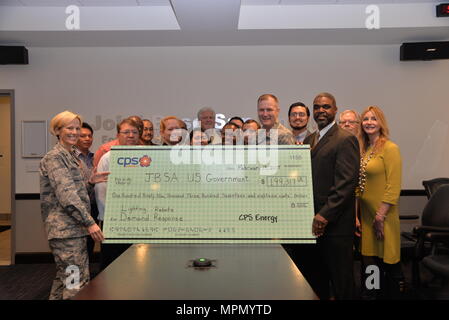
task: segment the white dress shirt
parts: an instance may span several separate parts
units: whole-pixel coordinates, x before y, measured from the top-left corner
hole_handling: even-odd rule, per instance
[[[104,219],[105,202],[106,196],[107,186],[107,182],[102,182],[100,183],[96,183],[95,186],[95,196],[99,213],[98,216],[98,220],[103,221]],[[97,167],[97,172],[100,172],[109,171],[110,160],[110,156],[111,152],[110,151],[108,152],[102,156]]]

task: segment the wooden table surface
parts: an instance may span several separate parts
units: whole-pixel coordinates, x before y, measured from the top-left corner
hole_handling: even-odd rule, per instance
[[[79,292],[75,299],[86,300],[106,300],[110,299],[141,300],[278,300],[308,300],[317,299],[316,295],[281,245],[273,244],[246,244],[240,245],[218,244],[135,244],[118,258]],[[213,260],[213,267],[203,269],[191,267],[192,260],[198,258],[207,258]]]

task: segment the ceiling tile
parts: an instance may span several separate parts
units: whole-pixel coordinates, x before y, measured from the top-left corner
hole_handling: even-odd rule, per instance
[[[281,0],[241,0],[241,5],[277,5],[279,4]]]
[[[137,0],[79,0],[79,1],[82,5],[83,6],[92,6],[96,7],[107,6],[115,7],[122,6],[136,6],[138,5]]]
[[[24,6],[35,7],[39,7],[43,6],[50,7],[66,7],[70,5],[80,5],[80,3],[76,0],[20,0],[20,1]]]
[[[137,3],[142,6],[171,6],[171,5],[169,0],[137,0]]]
[[[381,4],[390,3],[394,3],[394,0],[374,0],[376,1],[370,0],[337,0],[337,4],[362,4],[367,5],[376,4],[374,5]]]
[[[403,4],[410,3],[428,3],[430,2],[441,3],[448,2],[444,0],[394,0],[391,2],[398,3],[405,3]]]
[[[24,5],[17,0],[0,0],[0,6],[22,6]]]
[[[301,5],[320,4],[335,4],[336,2],[336,0],[281,0],[281,5]]]

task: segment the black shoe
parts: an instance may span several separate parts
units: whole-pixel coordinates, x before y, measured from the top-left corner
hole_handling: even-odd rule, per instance
[[[404,277],[399,277],[401,278],[391,278],[387,279],[387,292],[386,298],[390,300],[401,300],[405,298],[406,288],[406,283]]]

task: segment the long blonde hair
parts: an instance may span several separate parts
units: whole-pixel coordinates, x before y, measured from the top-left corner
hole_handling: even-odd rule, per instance
[[[389,140],[389,130],[388,126],[387,121],[383,112],[379,107],[375,106],[369,106],[363,111],[361,115],[360,132],[360,137],[359,142],[360,140],[361,153],[365,154],[369,146],[370,142],[369,137],[363,129],[363,120],[367,112],[372,112],[376,118],[379,125],[380,126],[379,137],[373,147],[373,151],[376,153],[380,151],[384,147],[385,142]]]

